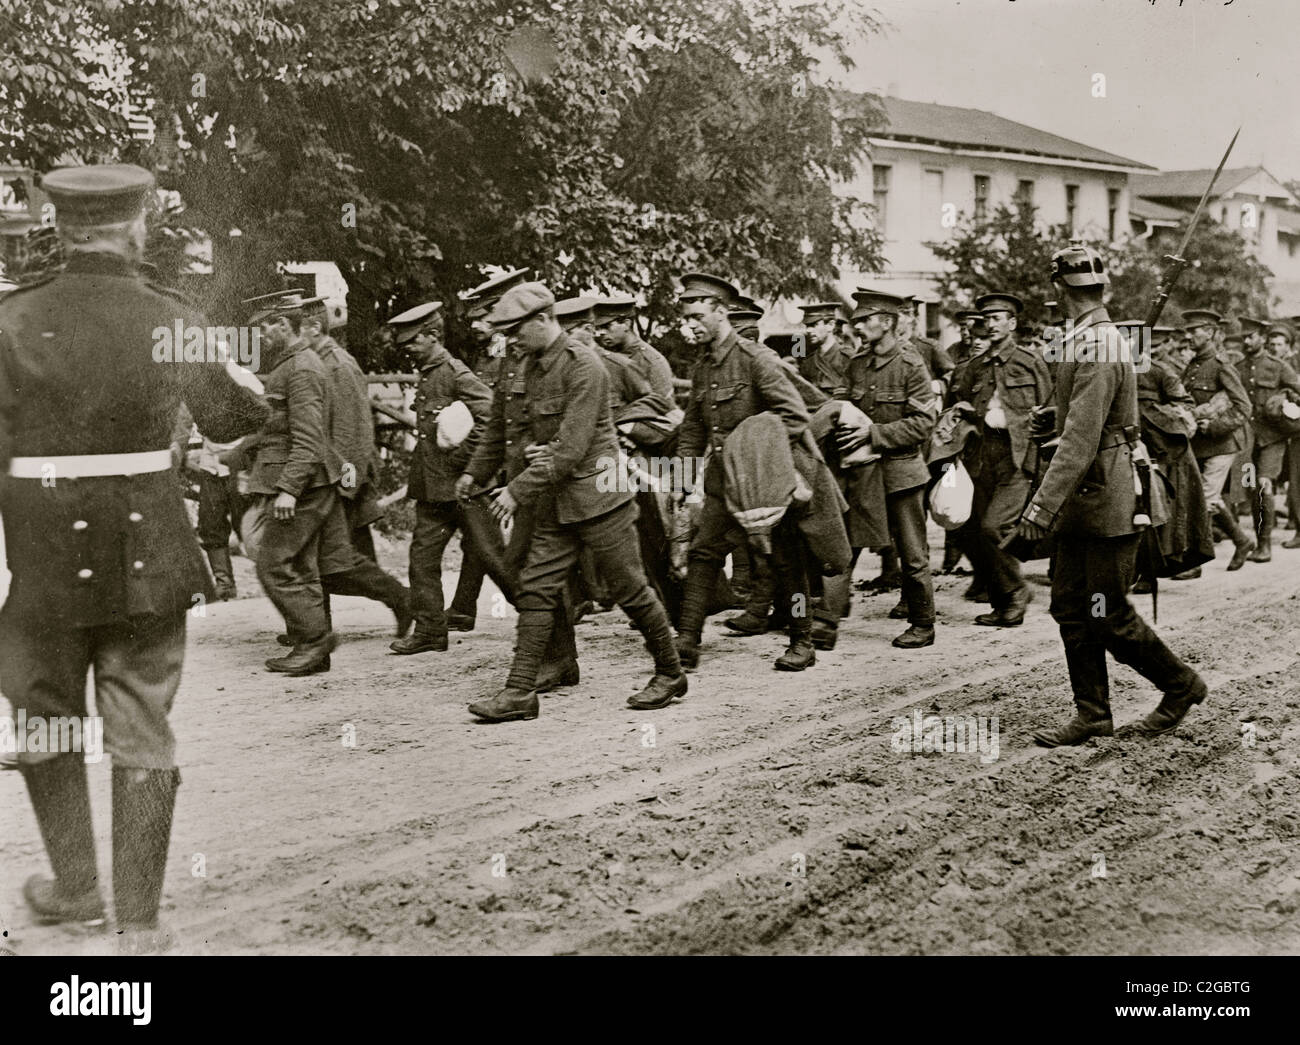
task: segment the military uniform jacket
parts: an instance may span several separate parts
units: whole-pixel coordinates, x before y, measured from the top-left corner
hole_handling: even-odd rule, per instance
[[[675,393],[672,370],[666,358],[654,348],[637,337],[630,346],[622,352],[642,379],[647,383],[662,403],[662,412],[668,412],[675,407]]]
[[[1013,462],[1023,471],[1032,469],[1032,454],[1035,450],[1029,438],[1029,426],[1032,408],[1049,402],[1052,394],[1052,373],[1040,352],[1019,344],[1012,334],[1002,345],[993,347],[969,359],[953,384],[951,396],[953,402],[966,401],[973,404],[981,437],[987,430],[983,420],[995,392],[1000,392],[1001,403],[1006,416]],[[971,439],[964,461],[973,476],[978,478],[979,440]]]
[[[522,507],[552,493],[560,524],[578,522],[610,512],[635,496],[629,485],[609,481],[616,473],[619,447],[609,407],[609,379],[604,363],[596,353],[563,333],[545,351],[527,360],[520,374],[515,360],[507,361],[502,381],[518,380],[525,390],[523,397],[496,395],[487,425],[466,471],[482,486],[505,463],[510,474],[510,457],[525,464],[509,481],[509,491]],[[527,464],[522,452],[528,443],[545,444],[550,452],[543,458]],[[513,423],[507,413],[516,414]]]
[[[1184,431],[1195,402],[1172,367],[1156,358],[1145,371],[1137,374],[1137,392],[1142,431],[1142,438],[1153,458],[1164,458],[1181,454],[1189,448],[1191,436]]]
[[[617,424],[629,417],[642,417],[649,413],[666,413],[669,407],[663,404],[650,385],[641,375],[627,356],[598,347],[593,349],[603,362],[610,380],[610,404],[613,422]]]
[[[1262,349],[1253,355],[1247,355],[1235,365],[1253,407],[1253,430],[1255,443],[1259,448],[1288,440],[1289,435],[1265,416],[1265,408],[1269,399],[1285,391],[1292,393],[1289,398],[1300,402],[1300,378],[1289,364]]]
[[[250,471],[249,490],[251,494],[274,496],[282,491],[299,498],[306,489],[337,484],[342,474],[342,458],[333,447],[328,435],[331,426],[329,381],[323,360],[304,341],[291,346],[265,379],[263,396],[272,413],[257,439],[255,460]]]
[[[484,426],[490,417],[493,398],[491,390],[461,361],[457,359],[444,347],[439,347],[433,359],[422,367],[414,402],[417,424],[418,442],[412,455],[408,480],[408,496],[418,501],[442,502],[455,501],[455,482],[465,469]],[[437,446],[437,420],[441,411],[456,401],[462,401],[475,419],[475,428],[462,445],[450,451]]]
[[[1225,391],[1232,408],[1224,415],[1212,419],[1209,429],[1194,436],[1192,442],[1193,453],[1199,459],[1235,453],[1246,447],[1246,426],[1251,415],[1251,404],[1237,371],[1229,362],[1212,353],[1203,357],[1194,358],[1184,370],[1182,377],[1184,385],[1199,407],[1209,402],[1218,391]]]
[[[367,381],[357,361],[332,338],[325,336],[313,347],[325,366],[330,396],[328,438],[341,463],[340,494],[351,500],[363,488],[376,482],[379,474],[379,462],[375,442],[374,424]]]
[[[930,476],[922,451],[928,443],[938,415],[938,400],[931,390],[930,377],[922,359],[908,348],[901,348],[892,334],[886,334],[879,353],[868,347],[854,356],[848,367],[849,392],[848,399],[871,419],[870,444],[881,456],[878,466],[883,471],[885,493],[904,491],[928,484]]]
[[[74,254],[62,273],[45,282],[9,292],[0,301],[0,473],[7,473],[10,458],[166,451],[182,399],[205,435],[228,442],[257,429],[268,412],[253,392],[234,383],[221,362],[155,360],[156,330],[208,326],[205,317],[191,306],[142,280],[126,260],[109,254]],[[36,479],[0,478],[0,506],[12,583],[4,611],[8,619],[89,628],[144,615],[174,616],[192,607],[196,596],[212,597],[211,587],[173,469],[132,476]]]
[[[910,340],[909,348],[920,357],[931,379],[947,381],[955,367],[955,360],[938,343],[926,337],[915,336]]]
[[[850,362],[854,354],[853,346],[836,339],[828,349],[818,348],[807,352],[797,360],[797,369],[802,376],[831,399],[844,399],[848,394],[848,373]]]
[[[707,452],[720,455],[726,438],[737,425],[748,417],[766,410],[775,413],[785,426],[793,445],[802,441],[809,427],[809,413],[777,354],[769,349],[737,337],[732,330],[719,344],[711,346],[692,371],[692,387],[678,439],[678,453],[684,459],[699,458]],[[723,489],[722,469],[710,467],[705,476],[705,492],[721,496]]]
[[[1137,376],[1131,360],[1109,360],[1102,337],[1115,335],[1105,308],[1098,308],[1076,319],[1072,336],[1076,351],[1091,341],[1097,361],[1060,360],[1056,365],[1058,374],[1055,387],[1056,431],[1060,438],[1058,447],[1024,515],[1029,520],[1059,532],[1109,537],[1134,533],[1137,529],[1133,522],[1137,500],[1134,485],[1133,448],[1139,437]]]

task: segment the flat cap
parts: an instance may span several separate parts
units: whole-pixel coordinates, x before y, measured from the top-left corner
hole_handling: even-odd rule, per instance
[[[1193,309],[1182,312],[1183,325],[1185,329],[1189,329],[1204,325],[1217,325],[1223,322],[1222,318],[1217,312],[1207,309]]]
[[[826,320],[842,320],[844,316],[844,309],[842,304],[836,300],[832,302],[815,302],[801,307],[804,324],[811,324]]]
[[[567,330],[582,323],[591,321],[594,317],[594,308],[596,304],[596,299],[582,296],[563,299],[555,303],[555,314],[562,327]]]
[[[611,297],[596,300],[594,321],[596,325],[603,326],[615,320],[635,317],[637,308],[637,299],[630,295],[616,295]]]
[[[148,194],[156,185],[153,173],[138,166],[126,164],[104,164],[57,169],[46,174],[40,184],[56,207],[56,222],[64,225],[93,226],[128,223],[140,214]]]
[[[983,314],[1007,312],[1017,315],[1023,310],[1024,304],[1020,298],[1012,294],[1004,292],[996,292],[982,295],[976,298],[975,305]]]
[[[402,345],[411,341],[433,323],[434,317],[437,317],[443,306],[441,301],[430,301],[415,306],[389,319],[386,324],[394,328],[394,340],[397,345]]]
[[[724,305],[731,306],[740,295],[737,287],[725,279],[706,273],[687,273],[680,277],[682,288],[678,300],[685,301],[708,297],[718,298]]]
[[[548,288],[541,282],[526,282],[511,287],[496,303],[485,319],[492,326],[502,330],[507,330],[517,326],[529,318],[555,305],[555,298]]]
[[[906,299],[897,295],[865,288],[860,288],[853,293],[855,307],[852,314],[853,321],[878,313],[883,313],[897,316],[900,310],[907,305]]]
[[[1095,249],[1079,243],[1073,244],[1055,252],[1051,260],[1050,280],[1069,286],[1080,287],[1104,286],[1109,282],[1101,256]]]

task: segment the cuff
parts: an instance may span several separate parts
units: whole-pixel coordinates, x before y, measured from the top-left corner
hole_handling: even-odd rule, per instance
[[[1032,502],[1024,512],[1025,520],[1039,525],[1048,530],[1053,528],[1060,512],[1055,512],[1038,502]]]

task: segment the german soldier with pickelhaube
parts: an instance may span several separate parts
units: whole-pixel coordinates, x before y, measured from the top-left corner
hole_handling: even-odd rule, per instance
[[[1024,305],[1013,293],[984,294],[975,301],[990,331],[990,349],[970,359],[952,386],[951,399],[977,427],[977,436],[968,443],[963,461],[974,483],[972,523],[979,531],[965,551],[975,567],[975,576],[985,578],[992,612],[976,616],[975,624],[999,627],[1020,626],[1031,595],[1022,575],[1020,562],[1001,546],[1015,526],[1029,493],[1037,452],[1029,434],[1032,410],[1050,398],[1053,375],[1040,353],[1019,343],[1016,336],[1017,318]]]
[[[1052,363],[1057,372],[1052,409],[1036,414],[1034,436],[1055,434],[1059,442],[1039,485],[1018,523],[1017,537],[1035,543],[1054,537],[1051,613],[1060,628],[1077,714],[1062,726],[1035,734],[1038,744],[1050,747],[1081,744],[1091,737],[1113,735],[1106,657],[1107,652],[1151,681],[1164,695],[1158,707],[1128,730],[1146,736],[1171,731],[1208,693],[1202,678],[1170,651],[1136,612],[1128,598],[1142,534],[1134,470],[1140,432],[1136,372],[1131,360],[1110,349],[1117,334],[1101,301],[1107,281],[1101,257],[1091,248],[1074,244],[1053,255],[1051,276],[1071,325],[1058,360]]]
[[[157,330],[207,331],[207,319],[196,309],[138,274],[146,239],[145,203],[155,184],[149,171],[126,164],[57,169],[43,178],[69,260],[62,273],[5,294],[0,303],[0,458],[6,473],[0,494],[11,585],[0,619],[0,687],[13,706],[46,721],[87,715],[86,677],[93,664],[96,704],[112,764],[112,878],[117,930],[127,951],[158,950],[167,945],[157,921],[180,773],[168,716],[182,677],[187,611],[214,594],[176,481],[171,434],[183,400],[203,433],[223,443],[257,430],[267,413],[243,371],[210,357],[189,361],[157,342]],[[32,876],[23,893],[36,916],[47,922],[101,923],[105,918],[83,752],[26,750],[17,756],[55,877]]]

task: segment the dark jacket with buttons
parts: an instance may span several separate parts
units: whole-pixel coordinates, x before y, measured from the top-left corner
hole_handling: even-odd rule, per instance
[[[796,360],[798,373],[832,399],[844,399],[848,393],[848,374],[850,362],[854,354],[853,345],[846,340],[837,338],[830,348],[825,350],[805,345],[803,354]]]
[[[1032,471],[1034,448],[1028,435],[1032,409],[1051,400],[1053,380],[1049,365],[1038,351],[1018,343],[1013,334],[1007,341],[972,357],[957,373],[950,394],[951,402],[967,401],[973,405],[981,438],[989,431],[983,421],[995,392],[1002,386],[1001,402],[1006,418],[1013,462],[1023,471]],[[964,461],[973,478],[978,478],[980,455],[978,438],[968,442]]]
[[[433,359],[422,367],[414,404],[419,440],[412,455],[408,483],[408,496],[420,501],[442,502],[455,501],[454,483],[464,471],[484,426],[490,417],[493,397],[491,391],[464,363],[452,356],[445,347],[440,347]],[[449,450],[437,446],[437,419],[442,410],[457,401],[463,402],[475,420],[475,428],[460,446]]]
[[[1252,428],[1256,447],[1265,447],[1289,439],[1288,433],[1269,420],[1265,412],[1268,401],[1278,394],[1288,392],[1292,401],[1300,401],[1300,378],[1288,363],[1262,349],[1253,355],[1248,354],[1235,364],[1253,408]]]
[[[922,359],[908,348],[901,348],[892,334],[886,334],[879,353],[868,347],[855,355],[848,366],[848,399],[871,419],[870,439],[871,447],[882,455],[877,466],[883,471],[885,493],[904,491],[928,484],[930,477],[923,455],[923,449],[928,443],[938,415],[938,399],[931,389],[931,379]]]
[[[678,455],[684,459],[698,459],[707,451],[720,455],[726,438],[741,421],[764,410],[774,412],[784,425],[793,445],[802,442],[809,425],[809,413],[775,351],[737,337],[733,330],[718,344],[709,348],[692,371],[692,387],[678,439]],[[706,473],[704,492],[721,496],[723,489],[722,468],[710,466]]]
[[[268,412],[254,393],[236,384],[220,362],[160,360],[155,354],[160,329],[207,328],[207,319],[188,303],[142,280],[128,261],[113,255],[74,254],[62,273],[45,282],[9,293],[0,300],[0,471],[6,472],[10,458],[116,454],[167,450],[182,399],[205,434],[215,441],[232,441],[258,428]],[[174,469],[139,475],[43,480],[0,478],[0,507],[12,580],[4,619],[42,627],[86,627],[119,622],[138,615],[176,616],[213,594]]]
[[[512,459],[525,465],[511,476],[508,487],[515,500],[524,508],[552,494],[560,524],[578,522],[610,512],[635,496],[630,484],[613,482],[619,458],[619,446],[610,411],[609,379],[604,363],[596,352],[563,334],[542,352],[526,361],[520,374],[513,359],[507,362],[502,381],[518,380],[525,390],[522,397],[496,395],[486,428],[466,470],[481,487],[505,464],[509,475]],[[528,464],[522,454],[527,443],[546,444],[550,453]]]
[[[305,342],[295,342],[274,365],[264,383],[263,397],[272,412],[256,441],[256,456],[249,476],[249,494],[274,496],[283,491],[299,498],[307,489],[336,484],[342,476],[343,460],[328,437],[331,427],[331,401],[329,381],[324,362]]]
[[[1193,453],[1200,461],[1215,456],[1236,453],[1247,446],[1246,430],[1251,414],[1251,404],[1237,371],[1231,364],[1213,352],[1190,361],[1182,373],[1183,383],[1198,407],[1203,407],[1221,390],[1230,402],[1230,410],[1212,417],[1209,428],[1193,437],[1192,444]]]

